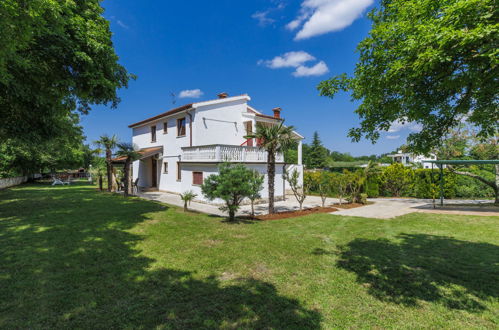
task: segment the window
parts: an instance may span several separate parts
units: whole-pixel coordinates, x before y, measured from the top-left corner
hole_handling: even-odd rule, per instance
[[[168,172],[168,162],[164,162],[163,165],[163,173],[167,174]]]
[[[177,181],[181,181],[181,167],[179,162],[177,162]]]
[[[156,126],[151,126],[151,142],[156,142]]]
[[[193,185],[202,185],[203,183],[203,172],[192,172],[193,176]]]
[[[186,121],[185,117],[183,118],[177,119],[177,136],[185,136],[186,134]]]
[[[168,122],[164,122],[163,125],[163,134],[167,134],[168,128]]]

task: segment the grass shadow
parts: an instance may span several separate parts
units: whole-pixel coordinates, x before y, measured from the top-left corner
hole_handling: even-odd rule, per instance
[[[155,212],[169,210],[164,205],[135,198],[127,199],[117,195],[99,193],[86,186],[59,187],[52,189],[37,185],[27,185],[0,192],[0,324],[0,328],[276,328],[320,328],[321,315],[317,312],[302,307],[298,301],[279,294],[273,285],[256,279],[240,279],[228,283],[214,277],[202,277],[190,272],[169,268],[151,269],[156,260],[145,256],[135,246],[146,237],[129,231],[139,223],[153,219]]]
[[[499,297],[499,247],[492,244],[463,241],[449,237],[421,234],[400,234],[395,241],[384,239],[356,239],[344,246],[340,247],[338,266],[357,275],[357,281],[367,286],[370,294],[381,300],[411,306],[417,305],[422,301],[441,303],[449,308],[464,310],[471,312],[479,312],[486,309],[482,301]]]

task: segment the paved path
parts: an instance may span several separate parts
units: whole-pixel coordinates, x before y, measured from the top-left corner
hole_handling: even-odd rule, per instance
[[[439,206],[435,209],[433,207],[433,201],[428,199],[414,199],[394,198],[386,199],[381,197],[376,199],[369,199],[373,204],[358,208],[343,210],[337,212],[331,213],[335,215],[354,216],[372,218],[387,219],[415,212],[452,214],[465,215],[499,216],[499,207],[489,206],[484,207],[478,205],[484,203],[491,203],[491,200],[446,200],[443,208]]]
[[[331,214],[337,215],[387,219],[415,212],[436,213],[474,215],[482,215],[499,216],[499,207],[478,207],[478,204],[485,203],[491,203],[491,200],[446,200],[444,208],[433,209],[432,200],[418,199],[392,198],[376,198],[368,200],[375,203],[373,204],[357,208],[340,210]],[[170,193],[160,192],[140,192],[139,197],[181,207],[183,207],[183,202],[178,195]],[[219,210],[218,206],[197,202],[192,202],[189,208],[194,211],[221,216],[227,216],[227,214]],[[298,210],[299,206],[294,196],[290,195],[283,201],[276,202],[275,207],[278,212]],[[320,197],[316,196],[308,196],[303,207],[308,208],[316,207],[322,205]],[[255,206],[255,215],[267,214],[268,204],[259,204]],[[249,215],[251,209],[250,205],[243,205],[237,215]],[[332,198],[327,198],[326,205],[338,203],[338,199]],[[460,207],[454,207],[457,205],[463,205]]]
[[[145,199],[157,201],[168,204],[183,207],[183,202],[177,194],[161,192],[140,192],[138,196]],[[189,209],[199,212],[204,213],[222,216],[226,216],[228,214],[219,210],[218,206],[197,202],[192,202]],[[294,196],[286,196],[286,201],[279,201],[275,203],[275,208],[277,212],[290,211],[299,209],[299,205]],[[309,208],[323,205],[319,196],[308,196],[304,203],[303,208]],[[268,209],[268,204],[257,204],[255,207],[255,214],[259,215],[262,214],[266,214]],[[251,205],[242,205],[237,215],[249,215],[251,210]],[[332,198],[327,198],[326,205],[338,202],[338,199]]]

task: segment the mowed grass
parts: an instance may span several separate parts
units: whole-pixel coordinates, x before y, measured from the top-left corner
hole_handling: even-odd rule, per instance
[[[177,208],[138,199],[97,192],[94,187],[83,185],[64,186],[24,185],[0,192],[0,328],[145,328],[264,328],[286,329],[399,327],[404,328],[497,328],[499,320],[499,217],[489,217],[413,214],[390,220],[364,219],[323,214],[278,221],[227,223],[221,218],[183,212]]]

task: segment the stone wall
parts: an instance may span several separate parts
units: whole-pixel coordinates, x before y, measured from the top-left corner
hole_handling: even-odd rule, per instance
[[[4,178],[0,178],[0,189],[4,189],[10,187],[18,185],[27,181],[28,178],[25,175],[24,177]]]

